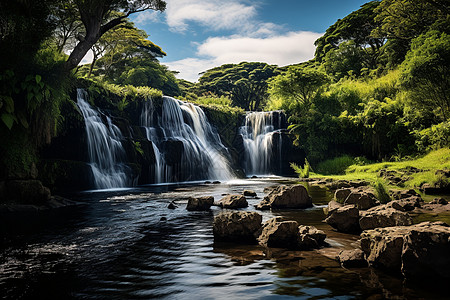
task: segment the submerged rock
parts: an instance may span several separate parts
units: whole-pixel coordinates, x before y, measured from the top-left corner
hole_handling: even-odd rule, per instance
[[[212,196],[204,196],[206,197],[201,197],[193,198],[195,197],[190,197],[187,204],[186,209],[190,211],[200,211],[209,210],[212,205],[213,205],[214,201],[214,197]]]
[[[337,230],[341,232],[352,233],[357,233],[361,231],[359,224],[359,210],[353,205],[347,205],[333,210],[325,220],[325,222]]]
[[[256,243],[256,236],[261,228],[262,216],[255,212],[228,212],[226,213],[222,213],[214,218],[213,229],[214,239],[217,241],[228,241],[250,243]]]
[[[273,208],[277,209],[290,208],[307,208],[312,207],[312,199],[309,195],[306,189],[303,185],[294,185],[289,187],[284,185],[281,185],[271,191],[260,203],[256,205],[256,209],[265,210]]]
[[[222,207],[223,208],[232,208],[230,209],[239,208],[243,208],[248,207],[248,203],[244,195],[227,195],[218,202],[218,206]]]

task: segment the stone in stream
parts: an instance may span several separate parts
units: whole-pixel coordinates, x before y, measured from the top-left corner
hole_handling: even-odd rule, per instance
[[[379,204],[379,203],[373,194],[369,192],[356,191],[352,191],[347,197],[344,202],[344,205],[353,204],[360,210],[366,210],[371,208]]]
[[[261,245],[269,247],[284,248],[288,248],[293,249],[298,248],[298,243],[300,235],[298,227],[300,225],[295,221],[285,221],[280,217],[274,217],[263,224],[262,230],[258,240]]]
[[[233,242],[256,243],[256,237],[261,228],[262,216],[255,212],[227,212],[225,213],[221,213],[214,218],[213,227],[213,232],[215,241],[226,241]]]
[[[350,233],[357,233],[361,231],[359,223],[359,210],[353,205],[347,205],[333,210],[325,220],[325,222],[337,230],[341,232]]]
[[[290,186],[280,185],[271,191],[260,203],[255,206],[255,208],[260,210],[277,209],[296,208],[294,209],[303,208],[307,208],[312,207],[312,199],[309,195],[306,189],[303,185],[296,185]]]
[[[339,203],[336,201],[333,200],[329,202],[327,207],[324,207],[323,210],[325,214],[327,217],[331,215],[332,212],[343,206],[343,204]]]
[[[367,267],[368,265],[367,261],[365,260],[364,253],[361,249],[355,249],[351,250],[341,250],[337,258],[343,268],[358,268]]]
[[[313,226],[309,226],[301,225],[298,227],[299,233],[299,238],[298,245],[300,249],[314,249],[319,248],[323,245],[325,245],[326,234],[321,230],[319,230],[315,227]]]
[[[361,211],[360,214],[359,224],[362,230],[365,230],[383,227],[400,226],[405,226],[412,225],[412,219],[409,214],[396,209],[388,206],[390,205],[385,204],[373,208],[366,211]]]
[[[424,222],[419,224],[408,226],[402,226],[388,227],[365,231],[361,235],[361,248],[365,254],[368,263],[373,266],[396,271],[401,271],[406,278],[425,279],[432,280],[438,278],[450,279],[450,227],[446,224],[442,222]]]
[[[209,210],[212,205],[213,205],[214,201],[214,197],[212,196],[207,196],[203,197],[190,197],[187,204],[186,209],[189,211],[202,211]]]
[[[218,206],[225,208],[235,209],[236,208],[244,208],[248,207],[248,203],[244,195],[228,195],[224,197],[218,202]]]
[[[243,193],[244,196],[255,197],[257,196],[257,193],[255,191],[251,190],[244,190]]]

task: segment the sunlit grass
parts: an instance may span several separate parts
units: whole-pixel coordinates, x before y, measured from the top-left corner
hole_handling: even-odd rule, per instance
[[[352,180],[366,180],[373,183],[379,179],[378,174],[381,169],[385,169],[398,171],[408,167],[415,167],[424,171],[408,175],[411,179],[405,182],[405,187],[416,188],[425,183],[435,184],[439,179],[435,174],[436,170],[446,169],[450,169],[450,148],[445,148],[434,151],[433,151],[422,157],[416,159],[397,162],[384,162],[365,165],[356,165],[354,164],[348,167],[342,175],[337,174],[327,175],[315,173],[310,176],[315,177],[330,177],[335,179]]]

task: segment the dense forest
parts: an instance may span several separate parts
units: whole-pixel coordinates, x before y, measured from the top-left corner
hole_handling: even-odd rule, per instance
[[[0,2],[0,137],[1,172],[24,174],[33,173],[39,158],[39,149],[63,130],[60,125],[66,116],[61,112],[64,105],[73,105],[70,95],[80,82],[92,89],[102,89],[123,95],[122,100],[116,103],[119,109],[126,107],[134,95],[150,96],[165,94],[206,106],[235,111],[254,110],[284,110],[289,117],[290,131],[295,137],[295,144],[302,149],[313,166],[325,160],[344,155],[350,156],[352,161],[383,160],[400,160],[450,145],[450,23],[448,2],[444,0],[394,0],[372,1],[335,23],[315,42],[316,50],[314,59],[294,65],[281,67],[259,62],[246,62],[222,65],[205,71],[196,84],[175,78],[176,73],[159,62],[158,58],[167,55],[162,48],[148,40],[148,34],[136,27],[128,18],[131,14],[148,9],[163,11],[166,3],[160,0],[142,1],[105,0],[101,1],[58,0],[26,1],[13,0]],[[89,48],[93,51],[94,59],[91,64],[79,65]]]

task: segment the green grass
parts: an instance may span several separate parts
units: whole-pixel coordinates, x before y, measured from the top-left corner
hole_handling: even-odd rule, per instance
[[[319,174],[330,175],[336,175],[345,174],[346,169],[350,166],[354,164],[355,162],[354,158],[351,157],[347,155],[342,156],[334,158],[334,159],[327,160],[322,162],[317,165],[316,169]]]
[[[382,169],[394,170],[398,171],[407,167],[414,167],[425,171],[408,176],[413,178],[405,182],[405,187],[414,188],[418,187],[424,183],[428,183],[432,184],[439,181],[439,177],[435,175],[436,170],[445,169],[450,169],[450,148],[443,148],[438,150],[433,151],[422,157],[415,159],[398,162],[384,162],[365,165],[352,165],[345,169],[345,174],[340,175],[336,174],[327,175],[318,173],[313,175],[315,177],[330,177],[335,179],[354,180],[365,180],[370,181],[373,183],[379,179],[378,172]]]

